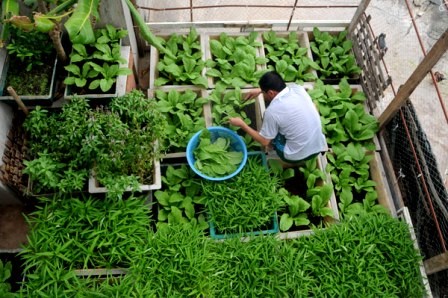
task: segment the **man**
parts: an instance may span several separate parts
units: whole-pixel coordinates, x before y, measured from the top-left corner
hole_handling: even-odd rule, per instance
[[[326,142],[322,130],[319,114],[311,99],[303,87],[293,84],[288,87],[278,73],[274,72],[267,72],[260,78],[259,83],[260,88],[256,92],[252,92],[247,98],[251,98],[263,93],[265,99],[269,104],[264,114],[263,124],[260,133],[250,127],[240,118],[231,118],[229,121],[230,124],[241,128],[246,132],[256,141],[265,146],[272,145],[281,159],[288,163],[300,163],[315,156],[320,152],[326,150]]]

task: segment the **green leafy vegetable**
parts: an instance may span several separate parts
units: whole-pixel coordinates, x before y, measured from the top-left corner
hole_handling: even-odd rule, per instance
[[[182,224],[186,223],[199,226],[202,229],[209,228],[204,215],[201,211],[197,210],[200,206],[204,204],[204,199],[201,193],[201,188],[200,179],[195,176],[193,171],[185,165],[175,167],[170,165],[166,169],[166,173],[162,176],[163,186],[162,190],[159,190],[154,193],[158,203],[158,220],[157,227],[160,228],[167,224]]]
[[[214,78],[216,89],[222,90],[228,87],[243,87],[247,85],[258,86],[258,81],[264,71],[257,69],[257,65],[261,65],[267,62],[267,58],[257,57],[257,49],[262,46],[261,42],[257,41],[258,32],[252,32],[247,36],[242,36],[234,37],[230,36],[225,33],[221,33],[218,39],[210,39],[210,47],[212,58],[206,61],[206,65],[208,69],[206,75]]]
[[[324,85],[321,80],[317,82],[312,90],[307,91],[318,107],[320,113],[324,133],[326,137],[327,143],[331,145],[340,143],[347,144],[351,142],[357,142],[368,148],[374,149],[374,145],[372,140],[379,128],[378,122],[374,116],[370,115],[366,112],[364,107],[365,95],[362,91],[353,91],[345,78],[339,84],[339,90],[329,85]]]
[[[161,38],[161,44],[167,48],[176,57],[174,58],[161,53],[157,65],[158,77],[155,81],[155,86],[174,85],[193,85],[205,88],[209,87],[207,80],[203,74],[203,70],[205,66],[205,63],[203,59],[203,54],[200,43],[200,39],[194,27],[191,27],[188,35],[179,35],[175,33],[171,35],[166,41]]]
[[[264,49],[266,58],[270,61],[267,62],[268,69],[275,71],[281,75],[286,82],[293,82],[314,81],[317,77],[310,71],[313,69],[319,69],[318,65],[307,56],[308,49],[300,46],[297,32],[289,32],[287,36],[283,37],[278,36],[276,32],[271,30],[263,33]]]
[[[354,56],[351,52],[352,46],[352,42],[346,39],[347,34],[347,30],[342,31],[336,36],[331,35],[329,32],[321,32],[316,26],[313,30],[314,37],[314,41],[310,42],[310,46],[314,56],[314,60],[318,65],[318,75],[320,79],[333,78],[340,78],[361,73],[361,68],[358,67]]]
[[[206,127],[206,123],[203,113],[203,107],[208,101],[208,99],[201,97],[197,91],[188,90],[184,91],[180,91],[172,90],[168,92],[157,90],[155,93],[155,98],[157,101],[157,109],[166,117],[167,121],[165,147],[170,152],[185,152],[188,142],[195,133]]]
[[[243,160],[243,152],[234,151],[231,146],[231,140],[224,137],[219,137],[215,140],[211,140],[211,134],[209,130],[205,129],[201,132],[198,145],[193,152],[196,160],[194,166],[199,171],[210,177],[223,177],[236,171],[236,170]]]

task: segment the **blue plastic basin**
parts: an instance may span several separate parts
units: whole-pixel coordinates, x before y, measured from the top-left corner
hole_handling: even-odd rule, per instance
[[[230,140],[231,142],[230,146],[233,151],[241,152],[243,153],[243,157],[242,161],[236,170],[232,173],[228,175],[221,177],[210,177],[196,169],[194,164],[196,160],[193,153],[198,145],[200,139],[200,135],[202,130],[198,132],[189,140],[186,151],[187,162],[191,168],[196,174],[205,179],[215,181],[221,181],[226,180],[233,177],[239,173],[243,168],[246,163],[247,159],[247,149],[243,139],[239,135],[233,131],[227,128],[223,127],[209,127],[205,129],[209,130],[211,134],[211,139],[213,143],[217,138],[222,137]]]

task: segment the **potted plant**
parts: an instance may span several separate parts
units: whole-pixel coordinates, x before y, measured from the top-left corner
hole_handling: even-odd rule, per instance
[[[199,35],[194,27],[191,27],[189,33],[183,35],[174,33],[168,36],[161,35],[157,36],[161,45],[167,48],[174,57],[161,52],[154,46],[151,47],[149,85],[151,89],[162,87],[176,87],[183,86],[208,88],[208,83],[205,74],[205,46],[201,35]]]
[[[164,225],[175,224],[182,224],[186,223],[196,225],[201,229],[207,229],[209,226],[206,220],[204,206],[204,198],[202,195],[200,180],[188,166],[186,162],[171,165],[171,164],[162,166],[163,175],[162,176],[162,189],[154,192],[154,197],[156,198],[157,216],[157,228],[163,228]]]
[[[160,156],[160,149],[156,141],[164,136],[165,119],[155,107],[155,102],[147,99],[142,92],[135,90],[122,97],[113,98],[109,106],[92,110],[85,98],[74,97],[68,104],[64,105],[60,113],[52,112],[38,108],[32,111],[26,120],[24,126],[30,135],[30,160],[24,162],[26,166],[24,173],[29,175],[31,179],[36,192],[60,192],[85,191],[85,183],[92,168],[95,173],[89,180],[89,191],[94,192],[107,192],[112,196],[121,196],[124,191],[133,189],[143,191],[160,187],[160,164],[158,160]]]
[[[375,213],[390,213],[389,208],[380,204],[378,200],[379,196],[376,190],[378,187],[377,182],[372,179],[370,167],[370,163],[374,158],[374,153],[366,150],[360,144],[350,143],[346,146],[340,144],[332,146],[333,152],[327,155],[328,161],[327,172],[331,175],[335,188],[339,209],[342,215],[347,216],[370,212]]]
[[[342,79],[339,84],[337,89],[332,86],[326,85],[321,81],[317,81],[313,89],[308,91],[309,95],[317,105],[321,118],[324,135],[326,136],[327,143],[331,146],[340,143],[347,144],[351,142],[358,142],[368,149],[375,150],[374,138],[379,128],[378,122],[376,118],[366,112],[364,104],[366,97],[362,91],[352,89],[346,80]]]
[[[249,34],[244,34],[230,35],[226,33],[222,33],[218,36],[209,34],[208,39],[209,49],[206,53],[207,58],[206,63],[207,70],[206,75],[210,78],[209,86],[220,91],[226,88],[247,87],[251,88],[258,85],[258,81],[264,71],[267,60],[265,57],[262,57],[262,43],[256,31]]]
[[[324,228],[339,219],[337,207],[332,184],[330,178],[326,175],[322,166],[321,155],[307,161],[302,165],[295,167],[286,167],[280,160],[271,158],[268,163],[271,170],[282,182],[282,188],[278,191],[278,195],[283,199],[283,206],[278,210],[279,218],[280,238],[285,239],[295,238],[312,232],[311,227]]]
[[[166,121],[164,117],[156,107],[156,102],[147,98],[141,91],[134,90],[123,96],[115,98],[109,104],[110,109],[104,112],[94,111],[89,120],[91,124],[87,136],[87,141],[84,149],[92,155],[94,163],[92,176],[89,181],[89,192],[95,193],[100,192],[106,192],[110,195],[121,195],[124,190],[128,191],[135,190],[146,191],[161,188],[160,166],[160,153],[162,149],[159,144],[159,140],[165,138]]]
[[[157,108],[165,117],[167,121],[166,134],[166,139],[160,141],[163,145],[166,151],[164,158],[168,158],[185,157],[188,142],[195,133],[206,127],[211,126],[210,104],[205,91],[198,89],[183,89],[159,90],[149,92],[149,97],[155,99],[157,103]]]
[[[122,56],[121,47],[121,39],[127,35],[127,31],[122,29],[118,29],[110,25],[105,25],[107,27],[95,30],[95,42],[88,44],[74,43],[72,51],[70,55],[70,64],[64,67],[68,72],[68,76],[63,80],[66,87],[64,95],[66,99],[73,97],[73,93],[88,98],[109,98],[124,95],[125,84],[118,82],[119,78],[132,73],[127,66],[128,60]]]
[[[314,81],[317,77],[316,70],[320,68],[313,60],[311,51],[309,46],[308,35],[303,32],[299,32],[294,31],[290,32],[276,32],[272,30],[262,33],[264,54],[267,59],[267,68],[280,74],[285,82],[293,82],[300,83]]]
[[[211,104],[211,111],[212,125],[219,126],[228,126],[228,120],[232,117],[240,117],[249,125],[256,130],[261,129],[262,121],[261,119],[265,109],[264,100],[260,94],[256,99],[248,100],[243,99],[247,93],[251,91],[251,89],[241,89],[237,86],[235,89],[221,90],[216,89],[210,92],[208,97]],[[259,150],[260,145],[256,142],[246,133],[241,137],[243,137],[247,147],[250,150]],[[236,131],[238,133],[242,132],[235,127],[231,125],[229,128]]]
[[[60,193],[82,191],[86,191],[86,183],[92,163],[91,156],[88,156],[83,149],[87,133],[90,107],[84,98],[74,98],[71,102],[59,110],[50,110],[44,109],[39,106],[34,109],[25,120],[23,125],[28,136],[28,159],[24,160],[25,168],[23,173],[28,176],[33,188],[29,190],[30,194],[39,195],[59,192]]]
[[[26,105],[48,105],[52,103],[54,90],[56,85],[55,78],[56,74],[57,58],[50,39],[48,35],[37,31],[24,31],[14,26],[10,26],[10,35],[8,43],[6,47],[7,54],[3,63],[0,81],[0,100],[7,102],[15,102],[13,97],[7,91],[8,86],[12,87]]]
[[[37,293],[46,293],[52,296],[69,295],[78,291],[88,285],[92,286],[92,277],[86,280],[80,279],[78,275],[98,272],[102,269],[116,270],[120,268],[125,269],[129,268],[131,262],[139,256],[137,247],[143,247],[152,233],[151,226],[150,209],[146,202],[146,197],[130,197],[125,200],[117,200],[108,198],[99,200],[90,196],[56,196],[49,198],[39,198],[39,208],[30,214],[28,218],[31,228],[28,236],[30,240],[19,254],[24,261],[24,282],[20,291],[26,296],[33,295]]]
[[[322,32],[315,26],[310,37],[310,46],[313,54],[313,58],[319,67],[317,71],[318,78],[329,84],[337,84],[341,78],[345,78],[349,79],[351,83],[358,83],[361,72],[361,68],[357,65],[356,60],[352,52],[352,41],[347,39],[348,30],[340,31],[338,35],[333,35],[328,32]]]

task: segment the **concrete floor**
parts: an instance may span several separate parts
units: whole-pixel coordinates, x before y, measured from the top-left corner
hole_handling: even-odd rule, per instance
[[[418,42],[405,1],[401,0],[372,0],[365,13],[372,16],[371,24],[376,36],[385,32],[388,51],[384,57],[396,90],[400,85],[404,84],[423,58],[423,54]],[[439,170],[447,187],[448,181],[448,124],[446,120],[430,76],[428,75],[411,96],[411,100],[417,111],[418,116],[431,144],[434,155],[436,156]],[[448,12],[441,0],[409,0],[411,7],[427,53],[448,26]],[[239,21],[258,20],[283,21],[288,20],[291,15],[291,8],[272,8],[231,7],[227,8],[212,8],[193,10],[193,21]],[[336,8],[314,9],[297,8],[294,13],[293,20],[351,20],[356,8]],[[153,11],[144,13],[148,22],[177,22],[190,20],[190,10],[178,11],[166,10],[164,11]],[[250,0],[241,1],[229,0],[194,0],[193,6],[225,4],[226,5],[234,4],[257,5],[293,5],[295,1],[291,0],[270,0],[266,1]],[[190,7],[190,0],[163,1],[149,0],[138,0],[139,5],[156,8]],[[296,5],[358,5],[360,0],[300,0]],[[378,107],[374,114],[378,116],[387,106],[394,97],[391,87],[389,87],[383,100],[378,103]],[[448,56],[446,53],[433,69],[444,73],[448,78]],[[448,109],[448,80],[438,83],[445,107]]]

